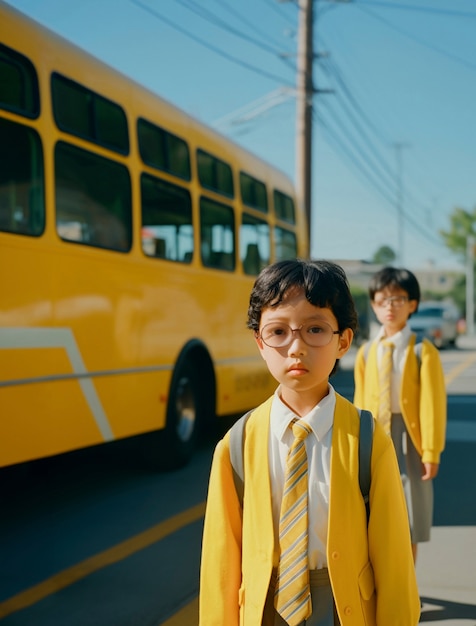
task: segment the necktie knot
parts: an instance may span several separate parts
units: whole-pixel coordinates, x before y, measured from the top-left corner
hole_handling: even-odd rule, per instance
[[[310,426],[302,420],[296,420],[292,425],[292,429],[294,437],[299,440],[304,440],[310,434],[311,430]]]

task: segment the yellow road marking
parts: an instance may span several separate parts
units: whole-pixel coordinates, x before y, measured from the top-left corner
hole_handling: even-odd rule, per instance
[[[83,561],[16,595],[0,604],[0,619],[36,603],[48,596],[107,566],[122,560],[162,539],[183,527],[203,517],[206,503],[202,502],[194,507],[176,515],[134,537]],[[161,626],[190,626],[198,623],[198,599],[197,597],[166,621]],[[476,361],[476,354],[472,354],[445,376],[445,382],[447,386]]]
[[[161,626],[197,626],[199,618],[198,611],[198,597],[195,597],[193,600],[167,620],[161,623]]]
[[[205,501],[170,518],[159,524],[115,546],[93,556],[8,599],[0,604],[0,619],[34,604],[48,596],[107,566],[120,561],[162,539],[180,529],[202,518],[205,512]]]
[[[454,368],[445,376],[445,380],[446,386],[450,385],[463,371],[471,366],[476,360],[476,354],[472,353],[474,354],[468,356],[464,361]]]

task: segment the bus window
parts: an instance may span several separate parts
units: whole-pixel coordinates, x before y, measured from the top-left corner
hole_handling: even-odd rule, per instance
[[[75,82],[55,73],[52,76],[52,93],[54,117],[57,125],[63,131],[87,140],[122,154],[129,154],[129,141],[126,115],[120,106]]]
[[[231,271],[235,269],[235,241],[234,218],[233,210],[229,206],[223,205],[202,197],[200,200],[200,228],[201,254],[203,265],[213,268],[227,270]]]
[[[248,206],[257,210],[267,213],[268,211],[267,193],[265,184],[258,180],[243,172],[240,172],[240,189],[243,203]]]
[[[280,260],[293,259],[297,257],[297,242],[295,233],[276,226],[274,230],[275,242],[275,253],[277,262]]]
[[[216,192],[230,198],[234,197],[233,180],[232,171],[230,165],[206,152],[202,150],[197,150],[197,160],[198,174],[201,185],[205,188]]]
[[[58,142],[55,148],[56,225],[58,234],[62,239],[92,246],[124,252],[130,250],[132,239],[132,222],[131,189],[129,174],[124,166],[94,154],[62,142]]]
[[[141,179],[142,242],[142,248],[145,255],[188,263],[192,260],[194,247],[191,199],[188,191],[180,187],[171,184],[143,173]]]
[[[270,231],[268,223],[243,213],[242,223],[240,227],[240,258],[242,262],[244,273],[251,275],[256,275],[260,272],[262,268],[269,264],[270,258]]]
[[[295,212],[295,208],[293,199],[289,196],[277,190],[274,190],[274,199],[275,213],[277,218],[290,224],[296,224]]]
[[[7,110],[32,118],[38,117],[40,111],[39,100],[39,92],[37,75],[33,65],[26,57],[14,51],[10,48],[0,43],[0,107]]]
[[[147,121],[143,119],[138,119],[138,139],[140,155],[144,163],[149,166],[172,174],[185,180],[191,180],[190,159],[189,150],[186,142],[182,139]]]
[[[0,118],[0,230],[18,234],[37,236],[41,235],[45,226],[44,187],[43,180],[43,156],[40,138],[34,129]]]

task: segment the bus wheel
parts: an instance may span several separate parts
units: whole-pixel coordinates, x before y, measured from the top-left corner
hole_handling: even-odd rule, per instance
[[[167,412],[167,422],[164,430],[161,434],[162,444],[160,448],[158,463],[162,468],[171,469],[181,467],[187,463],[195,450],[202,421],[203,404],[201,400],[201,392],[198,379],[198,375],[192,365],[186,363],[180,367],[174,373],[170,391]]]

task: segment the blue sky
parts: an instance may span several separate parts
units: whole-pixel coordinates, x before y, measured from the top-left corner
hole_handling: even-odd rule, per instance
[[[323,55],[315,61],[314,80],[317,89],[330,89],[333,93],[318,93],[314,100],[313,167],[313,227],[311,254],[318,258],[369,260],[380,246],[387,245],[399,252],[397,156],[401,156],[402,208],[405,216],[402,248],[403,264],[417,270],[432,262],[440,269],[463,267],[445,247],[437,231],[449,228],[449,216],[455,207],[472,210],[476,203],[476,8],[474,0],[358,0],[352,2],[315,0],[315,50]],[[8,0],[10,4],[224,134],[295,178],[295,98],[298,3],[275,0],[144,0]]]

